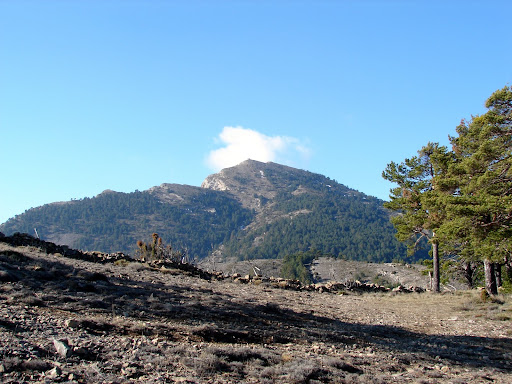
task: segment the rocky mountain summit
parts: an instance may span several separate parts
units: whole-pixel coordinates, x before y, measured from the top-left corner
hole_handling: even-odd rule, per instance
[[[219,173],[208,176],[200,186],[204,188],[221,191],[227,191],[240,201],[244,207],[256,210],[258,213],[263,211],[266,202],[275,199],[278,194],[283,192],[290,191],[296,195],[306,192],[308,186],[300,183],[309,177],[316,178],[315,182],[321,184],[327,182],[324,188],[332,188],[329,179],[309,172],[271,162],[265,163],[253,160],[247,160],[234,167],[223,169]],[[347,187],[342,188],[348,191]]]
[[[303,291],[281,288],[263,279],[258,283],[247,284],[237,279],[216,280],[212,274],[200,274],[193,269],[154,265],[125,259],[89,258],[62,248],[33,240],[30,245],[12,245],[12,238],[2,237],[0,241],[0,383],[93,383],[370,383],[510,383],[512,378],[510,318],[512,311],[508,297],[503,303],[481,303],[474,291],[446,294],[388,292],[365,294],[354,292]]]

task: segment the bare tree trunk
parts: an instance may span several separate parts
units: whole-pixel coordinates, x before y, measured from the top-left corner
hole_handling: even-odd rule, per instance
[[[485,259],[484,262],[485,283],[485,287],[488,294],[491,295],[497,295],[498,291],[497,290],[496,277],[494,267],[494,263],[487,259]]]
[[[440,265],[438,247],[437,241],[432,243],[433,263],[433,286],[432,288],[434,292],[440,292]]]

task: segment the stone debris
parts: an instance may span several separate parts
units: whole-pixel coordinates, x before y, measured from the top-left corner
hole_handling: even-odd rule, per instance
[[[69,357],[71,354],[71,349],[69,345],[67,340],[61,340],[53,339],[53,344],[57,353],[60,357],[65,358]]]
[[[330,293],[339,294],[345,292],[354,292],[367,293],[374,292],[417,293],[425,292],[424,288],[411,286],[409,287],[399,286],[392,289],[372,283],[363,283],[359,281],[349,281],[344,283],[334,281],[323,283],[303,284],[297,280],[270,277],[254,276],[246,275],[242,277],[240,274],[234,274],[230,276],[216,276],[216,280],[226,279],[230,279],[234,282],[242,284],[254,284],[259,285],[263,283],[275,288],[299,291],[315,291],[321,293]]]

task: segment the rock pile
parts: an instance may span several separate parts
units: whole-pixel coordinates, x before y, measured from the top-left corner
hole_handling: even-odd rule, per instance
[[[274,288],[284,289],[298,291],[315,291],[321,293],[333,293],[356,292],[362,293],[367,292],[387,292],[410,293],[414,292],[419,293],[426,291],[420,287],[405,287],[401,285],[392,289],[373,283],[363,283],[359,281],[349,281],[344,283],[333,281],[325,283],[303,284],[298,280],[270,277],[265,277],[258,275],[253,276],[249,275],[243,276],[237,273],[227,276],[217,273],[212,274],[219,280],[224,279],[230,279],[236,283],[245,284],[256,284],[254,285],[266,284]]]
[[[120,260],[131,260],[131,257],[121,252],[111,253],[107,253],[96,251],[84,251],[73,249],[64,245],[58,245],[51,242],[45,241],[25,233],[15,233],[11,236],[6,236],[0,232],[0,242],[3,242],[13,246],[31,246],[42,250],[48,254],[59,254],[67,257],[85,261],[105,263],[114,262]]]

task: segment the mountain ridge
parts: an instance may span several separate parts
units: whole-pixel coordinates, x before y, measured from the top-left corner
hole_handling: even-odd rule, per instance
[[[213,254],[241,259],[264,258],[281,258],[286,254],[315,248],[326,254],[344,258],[374,261],[389,261],[406,257],[405,248],[394,239],[394,230],[389,221],[389,212],[383,208],[381,200],[349,188],[323,175],[271,162],[265,163],[253,160],[247,160],[237,165],[208,176],[199,187],[180,184],[164,183],[141,192],[124,193],[107,190],[92,198],[87,198],[57,205],[53,203],[30,209],[0,225],[0,230],[6,233],[31,232],[35,227],[45,239],[88,250],[121,251],[132,254],[136,251],[135,242],[140,239],[145,240],[154,232],[174,246],[187,248],[192,257],[203,258]]]

